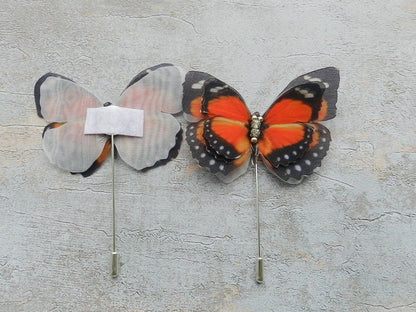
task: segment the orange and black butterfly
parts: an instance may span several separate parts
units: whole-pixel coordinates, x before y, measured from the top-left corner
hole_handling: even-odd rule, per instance
[[[291,82],[277,98],[263,116],[258,113],[251,114],[239,93],[227,84],[204,72],[191,71],[186,74],[184,85],[183,109],[186,119],[192,123],[188,125],[186,135],[193,157],[197,159],[200,165],[207,168],[225,182],[230,182],[247,171],[252,155],[258,153],[271,172],[284,181],[290,183],[299,183],[303,177],[311,174],[315,168],[321,165],[321,161],[328,151],[331,138],[329,130],[318,122],[334,118],[336,114],[337,91],[339,84],[339,71],[333,67],[328,67],[302,75]]]

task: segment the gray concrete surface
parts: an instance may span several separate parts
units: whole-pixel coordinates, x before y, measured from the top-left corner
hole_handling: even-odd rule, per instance
[[[3,0],[0,5],[0,132],[0,251],[0,311],[319,311],[416,311],[416,194],[416,5],[414,0],[382,1],[274,1],[270,0],[188,1],[61,1],[20,1]],[[66,173],[49,164],[41,147],[41,135],[45,122],[37,117],[32,93],[35,81],[49,70],[72,78],[104,101],[115,101],[130,79],[142,69],[161,62],[172,62],[186,69],[204,70],[227,82],[241,92],[252,110],[264,111],[287,83],[302,73],[326,66],[337,66],[341,72],[337,118],[324,124],[332,131],[333,143],[320,171],[296,187],[285,186],[260,167],[260,182],[265,280],[262,286],[254,282],[256,243],[253,169],[228,186],[195,165],[185,142],[177,159],[166,166],[144,173],[137,173],[118,160],[116,164],[116,188],[119,211],[118,236],[122,264],[119,278],[113,280],[109,274],[109,255],[111,248],[111,168],[109,159],[96,174],[88,178]]]

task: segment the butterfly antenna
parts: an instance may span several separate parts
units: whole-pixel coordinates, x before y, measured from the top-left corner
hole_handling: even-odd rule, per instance
[[[260,284],[263,283],[263,259],[261,256],[261,243],[260,222],[260,218],[259,197],[259,193],[258,170],[258,149],[257,144],[255,144],[254,157],[253,161],[255,169],[255,183],[256,191],[255,202],[257,217],[257,251],[256,274],[256,282]]]
[[[112,260],[111,273],[112,277],[117,277],[118,275],[119,261],[119,256],[116,250],[116,219],[115,196],[115,176],[114,153],[114,134],[111,134],[111,151],[112,173],[112,237],[113,241],[112,248]]]

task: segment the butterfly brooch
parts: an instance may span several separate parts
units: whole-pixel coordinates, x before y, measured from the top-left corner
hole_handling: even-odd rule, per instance
[[[318,122],[334,118],[336,114],[337,91],[339,84],[339,71],[333,67],[328,67],[302,75],[291,82],[282,92],[262,116],[258,112],[250,113],[241,95],[227,84],[204,72],[192,71],[187,73],[184,83],[183,111],[187,120],[191,122],[187,127],[186,138],[193,156],[201,166],[206,168],[225,182],[231,182],[246,172],[252,158],[255,169],[256,192],[255,201],[257,216],[257,244],[256,283],[263,283],[263,259],[261,254],[259,194],[257,160],[260,156],[270,171],[283,181],[293,184],[301,182],[304,176],[310,175],[316,167],[321,166],[321,161],[328,151],[331,138],[329,130]]]
[[[118,277],[119,256],[116,250],[116,212],[115,201],[114,156],[115,149],[123,160],[134,169],[142,171],[162,165],[176,157],[182,140],[182,130],[179,123],[172,114],[179,113],[182,109],[182,85],[184,78],[184,73],[180,68],[169,64],[162,64],[146,69],[135,76],[122,93],[117,104],[119,110],[105,109],[107,115],[123,111],[124,117],[131,115],[140,116],[144,118],[112,119],[104,119],[96,114],[94,118],[99,127],[95,124],[92,132],[86,131],[92,126],[87,127],[88,111],[103,106],[102,102],[89,92],[70,79],[60,75],[52,73],[45,74],[36,83],[34,89],[35,102],[38,115],[49,123],[44,129],[42,136],[43,148],[50,162],[65,170],[75,173],[80,173],[85,177],[91,175],[104,161],[111,149],[112,171],[112,213],[113,231],[112,235],[113,243],[111,262],[111,276]],[[129,135],[117,135],[113,132],[109,133],[102,129],[118,129]],[[140,122],[140,131],[131,131],[131,126],[135,127]],[[121,125],[103,125],[107,123],[126,123]],[[110,102],[103,105],[110,106]]]
[[[182,131],[179,123],[171,114],[179,113],[182,109],[182,93],[183,71],[179,68],[170,64],[161,64],[142,71],[133,78],[121,95],[116,105],[127,108],[144,110],[144,133],[142,137],[122,136],[115,136],[114,143],[119,156],[129,165],[138,170],[144,170],[164,164],[177,156],[182,138]],[[38,115],[49,123],[44,129],[42,136],[43,148],[50,162],[65,170],[75,173],[80,173],[84,176],[89,176],[102,164],[111,148],[109,136],[100,134],[88,135],[84,134],[86,112],[88,108],[94,108],[103,106],[103,102],[70,79],[55,73],[47,73],[36,82],[34,89],[35,102]]]
[[[311,174],[315,168],[321,165],[321,161],[328,151],[331,138],[329,130],[318,122],[334,118],[336,114],[337,91],[339,84],[339,71],[333,67],[327,67],[303,75],[293,80],[282,92],[262,116],[258,112],[250,113],[241,95],[227,84],[204,72],[192,71],[188,72],[185,78],[184,87],[183,109],[187,120],[191,122],[187,127],[186,138],[194,158],[198,160],[199,164],[218,176],[223,182],[230,182],[246,172],[253,153],[258,154],[272,173],[287,183],[299,183],[303,177]]]

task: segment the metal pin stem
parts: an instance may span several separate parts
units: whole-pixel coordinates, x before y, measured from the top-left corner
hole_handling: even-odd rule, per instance
[[[261,247],[260,218],[259,197],[259,193],[258,170],[257,160],[258,156],[258,148],[256,143],[255,147],[254,158],[255,176],[256,194],[255,198],[255,202],[257,217],[257,251],[256,274],[256,282],[260,284],[263,283],[263,259],[261,256]]]
[[[111,151],[112,173],[112,236],[113,242],[112,242],[111,273],[112,277],[117,277],[118,275],[119,260],[119,256],[116,251],[116,219],[115,196],[115,176],[114,153],[114,136],[112,133],[111,138]]]

